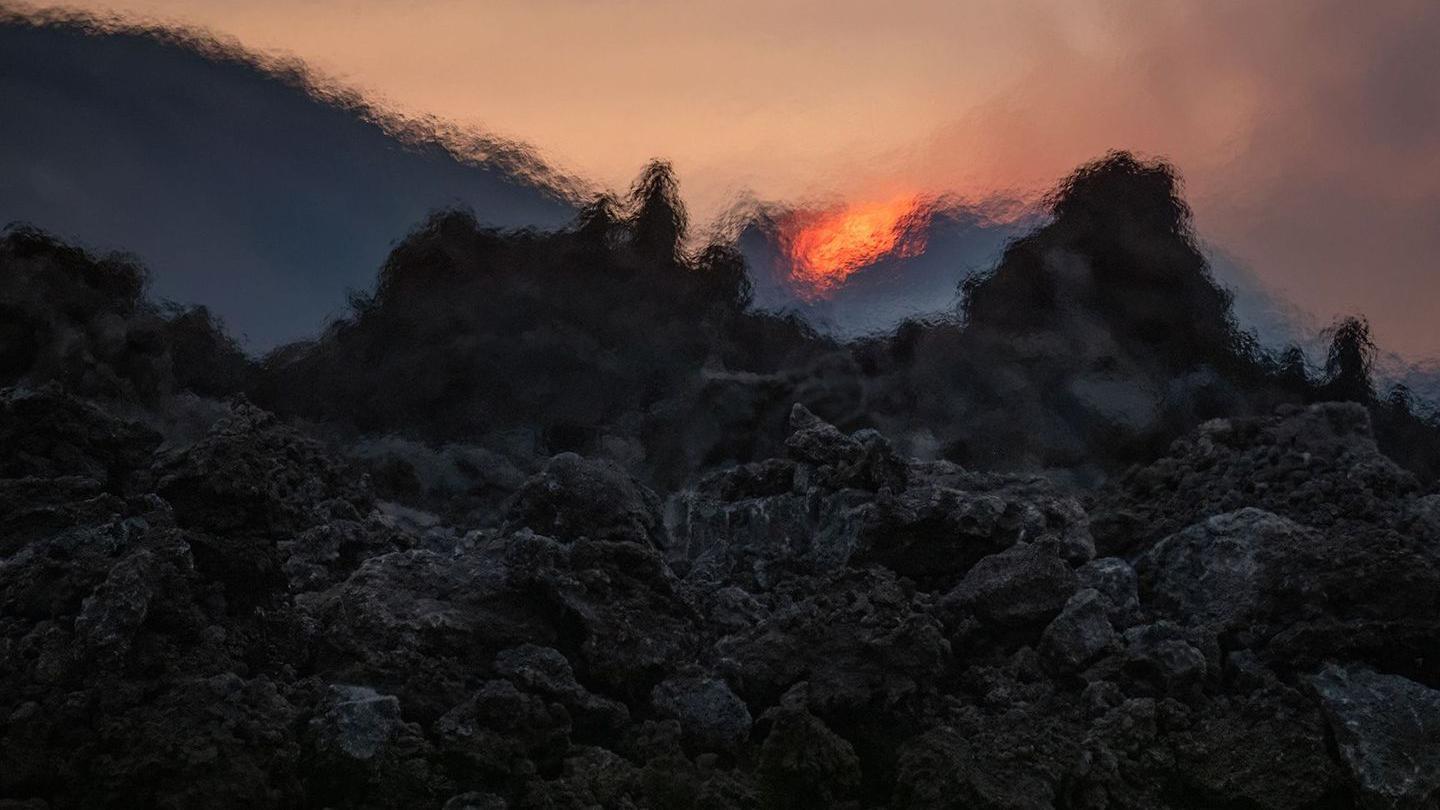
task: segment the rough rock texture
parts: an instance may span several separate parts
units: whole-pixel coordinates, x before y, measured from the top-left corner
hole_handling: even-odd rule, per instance
[[[734,750],[748,738],[753,722],[747,706],[729,687],[722,678],[695,676],[669,679],[658,685],[652,693],[652,703],[660,717],[674,717],[680,724],[683,732],[701,750],[726,751]]]
[[[961,582],[947,596],[947,600],[974,611],[983,618],[1001,624],[1024,624],[1044,621],[1056,615],[1077,590],[1077,578],[1071,567],[1039,545],[1026,544],[980,559],[969,571]]]
[[[1109,648],[1115,642],[1116,633],[1108,615],[1110,608],[1109,600],[1097,590],[1087,589],[1078,592],[1070,598],[1055,619],[1046,627],[1041,639],[1041,651],[1061,669],[1072,670],[1078,668]]]
[[[1310,680],[1322,704],[1338,748],[1360,790],[1363,805],[1378,808],[1432,808],[1440,799],[1440,692],[1401,677],[1380,674],[1363,667],[1340,668],[1330,664]]]
[[[1440,502],[1376,452],[1362,410],[1327,404],[1253,421],[1211,424],[1160,460],[1092,493],[901,457],[873,430],[848,435],[797,407],[785,456],[720,471],[662,499],[611,464],[562,453],[513,490],[498,511],[472,524],[384,500],[322,440],[241,400],[214,405],[213,425],[189,438],[158,434],[54,388],[0,391],[0,801],[3,807],[662,808],[1426,808],[1440,800]]]

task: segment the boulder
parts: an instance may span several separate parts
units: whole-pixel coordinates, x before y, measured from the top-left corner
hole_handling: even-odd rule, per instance
[[[1058,616],[1045,628],[1041,638],[1041,654],[1061,671],[1072,671],[1081,667],[1108,649],[1116,642],[1117,636],[1108,616],[1110,609],[1109,600],[1097,590],[1087,588],[1079,591],[1068,600]]]
[[[1134,613],[1139,607],[1138,577],[1133,567],[1123,559],[1111,557],[1093,559],[1076,570],[1080,588],[1097,590],[1106,598],[1112,620],[1120,621]]]
[[[1196,684],[1210,674],[1210,663],[1205,652],[1196,646],[1194,638],[1177,625],[1163,621],[1157,623],[1129,628],[1124,635],[1126,668],[1138,678],[1150,680],[1173,692],[1179,692]]]
[[[453,768],[473,783],[522,782],[542,768],[556,766],[569,747],[570,721],[565,709],[536,695],[524,692],[507,680],[491,680],[482,683],[468,698],[447,712],[434,723],[432,733],[442,754],[454,761]]]
[[[835,427],[821,419],[799,403],[794,403],[789,418],[790,434],[785,443],[787,453],[796,460],[822,466],[835,466],[858,461],[864,452],[864,447],[861,442],[845,434]]]
[[[1066,562],[1037,544],[1019,544],[1005,551],[985,557],[975,564],[956,587],[946,595],[945,601],[972,610],[983,619],[1004,625],[1022,625],[1046,622],[1055,617],[1077,589],[1078,583],[1075,573]]]
[[[377,756],[403,724],[399,699],[392,695],[382,695],[372,688],[358,685],[334,684],[329,687],[329,694],[320,714],[310,721],[310,727],[318,749],[326,753],[356,760],[368,760]]]
[[[950,661],[951,648],[941,623],[927,611],[927,602],[889,571],[852,572],[820,583],[793,581],[774,596],[770,611],[749,629],[722,638],[715,644],[720,670],[750,705],[766,705],[795,684],[806,681],[809,706],[820,712],[854,713],[876,705],[893,706],[931,693]]]
[[[1307,542],[1310,533],[1296,523],[1260,509],[1250,508],[1218,515],[1163,540],[1137,561],[1145,603],[1194,624],[1207,624],[1222,630],[1247,625],[1260,608],[1265,579],[1264,560],[1284,547]]]
[[[562,704],[569,713],[578,732],[598,735],[613,734],[629,722],[629,711],[623,703],[590,692],[577,682],[570,662],[557,650],[532,644],[525,644],[503,651],[496,656],[494,670],[524,690],[538,694]]]
[[[658,497],[611,462],[584,458],[573,453],[563,453],[552,457],[541,472],[525,481],[504,509],[505,531],[514,531],[524,528],[563,541],[585,539],[632,542],[654,546],[663,546],[663,524]]]
[[[735,749],[749,737],[752,720],[748,707],[729,687],[722,679],[709,676],[691,676],[668,679],[658,684],[652,692],[651,701],[659,715],[678,720],[686,737],[698,750],[729,752]]]
[[[1366,667],[1328,665],[1309,679],[1325,714],[1338,751],[1359,790],[1363,806],[1380,810],[1417,810],[1435,807],[1440,801],[1440,692],[1402,677],[1378,673]]]
[[[757,769],[767,796],[777,806],[800,808],[824,808],[851,797],[860,784],[860,762],[851,743],[837,735],[822,721],[806,708],[804,686],[800,685],[788,693],[779,705],[766,712],[762,719],[769,729],[760,748]]]

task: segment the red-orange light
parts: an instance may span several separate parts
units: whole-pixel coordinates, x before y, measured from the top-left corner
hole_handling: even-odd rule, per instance
[[[781,243],[790,266],[790,278],[797,292],[805,298],[825,297],[851,274],[886,257],[912,257],[922,254],[926,248],[924,231],[928,208],[922,199],[912,194],[883,202],[856,204],[814,212],[800,212],[792,215],[781,227]]]

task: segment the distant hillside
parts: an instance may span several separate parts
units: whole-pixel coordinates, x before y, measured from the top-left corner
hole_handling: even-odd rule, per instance
[[[1175,439],[1210,419],[1264,416],[1280,407],[1343,399],[1369,405],[1381,449],[1426,481],[1440,480],[1440,420],[1402,389],[1386,390],[1378,354],[1363,318],[1346,319],[1317,336],[1329,347],[1319,364],[1298,345],[1271,352],[1237,323],[1231,293],[1218,284],[1198,246],[1172,167],[1115,152],[1076,171],[1050,197],[1048,222],[1009,244],[993,269],[966,279],[955,319],[907,322],[892,332],[845,342],[820,334],[802,319],[758,311],[742,255],[731,245],[688,250],[687,217],[668,166],[653,164],[624,199],[599,199],[562,230],[505,231],[485,227],[465,212],[438,213],[395,246],[370,292],[353,295],[348,310],[316,339],[288,344],[256,362],[241,355],[203,309],[178,314],[144,300],[141,267],[98,260],[40,233],[16,229],[0,242],[0,385],[59,381],[90,395],[157,401],[184,390],[210,396],[244,392],[262,408],[326,424],[342,433],[481,447],[527,467],[563,450],[610,458],[663,488],[677,486],[710,469],[762,459],[782,449],[789,410],[798,401],[842,430],[878,429],[906,453],[992,470],[1048,471],[1093,483],[1163,453]]]
[[[481,223],[501,227],[558,226],[575,216],[562,179],[521,147],[475,136],[449,150],[423,127],[398,121],[289,64],[278,65],[204,37],[101,26],[76,20],[39,20],[0,10],[0,225],[20,220],[101,251],[119,249],[133,252],[151,271],[154,295],[179,301],[208,304],[255,351],[315,333],[327,316],[343,309],[347,289],[369,287],[396,238],[436,208],[469,207]]]

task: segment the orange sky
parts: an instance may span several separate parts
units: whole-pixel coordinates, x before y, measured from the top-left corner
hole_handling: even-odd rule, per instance
[[[68,6],[201,26],[263,51],[291,54],[406,113],[434,115],[529,142],[561,168],[621,188],[650,156],[666,156],[677,166],[684,194],[703,223],[744,192],[769,200],[821,199],[880,203],[904,195],[954,193],[973,198],[1042,189],[1080,162],[1117,147],[1166,156],[1182,169],[1202,235],[1323,321],[1340,312],[1368,313],[1382,342],[1413,357],[1440,356],[1440,262],[1440,4],[1416,0],[1361,4],[1343,0],[1268,0],[1264,3],[1056,0],[1047,3],[1016,0],[629,2],[594,0],[128,0]]]

